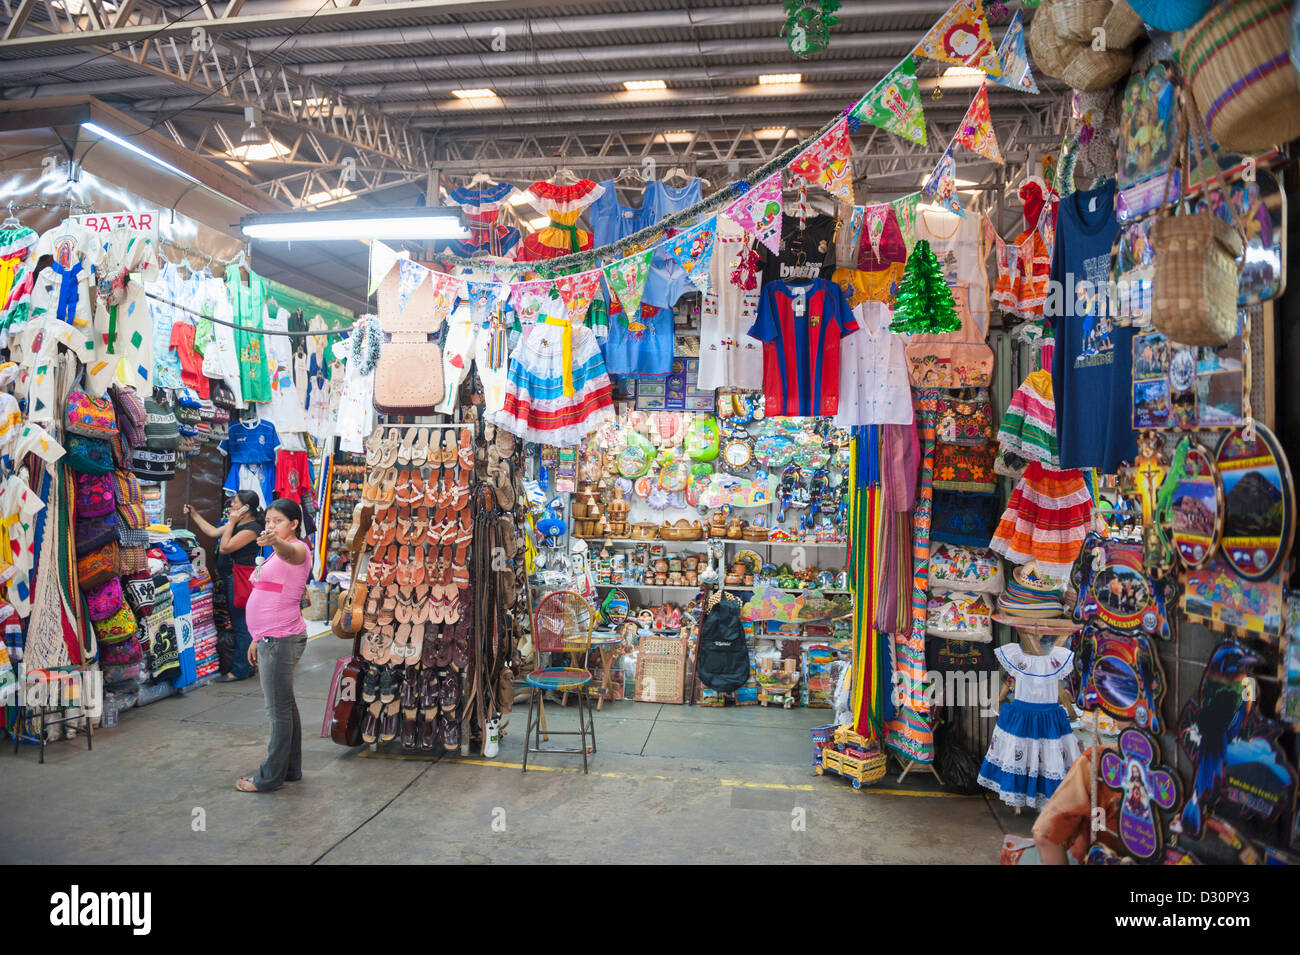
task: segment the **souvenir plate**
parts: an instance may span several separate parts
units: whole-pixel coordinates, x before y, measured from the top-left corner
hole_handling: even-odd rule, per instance
[[[1247,442],[1240,427],[1225,434],[1216,454],[1216,463],[1221,479],[1224,497],[1223,531],[1221,548],[1225,559],[1241,576],[1249,580],[1259,580],[1269,577],[1288,558],[1294,535],[1295,511],[1294,487],[1286,457],[1272,432],[1266,426],[1256,423],[1256,440]]]
[[[1184,460],[1183,473],[1175,487],[1172,500],[1172,536],[1178,556],[1185,568],[1198,569],[1208,564],[1217,550],[1223,526],[1223,488],[1212,456],[1205,448],[1194,442],[1190,442]]]

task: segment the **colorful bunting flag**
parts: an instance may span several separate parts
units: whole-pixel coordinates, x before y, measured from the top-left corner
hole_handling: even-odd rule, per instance
[[[923,186],[923,190],[939,205],[964,218],[964,214],[957,196],[955,161],[953,154],[953,144],[950,143]]]
[[[998,49],[998,56],[1002,69],[1002,75],[998,77],[991,77],[995,82],[1013,89],[1034,94],[1039,92],[1031,70],[1027,54],[1021,12],[1017,10]]]
[[[987,92],[987,82],[983,82],[972,100],[955,136],[956,142],[994,162],[1002,164],[1003,160],[992,123]]]
[[[722,210],[721,215],[725,216],[738,224],[744,232],[754,234],[774,255],[779,254],[781,238],[782,216],[782,173],[778,171],[752,187],[745,193]]]
[[[863,234],[868,240],[874,256],[880,258],[880,244],[890,214],[893,210],[893,203],[870,204],[864,208],[864,215]]]
[[[433,290],[433,314],[438,325],[445,321],[454,308],[461,295],[463,280],[458,276],[447,273],[428,270]]]
[[[510,300],[517,314],[520,326],[525,328],[538,322],[549,316],[554,317],[564,317],[566,310],[561,296],[553,280],[540,279],[516,284],[511,291]]]
[[[467,280],[464,286],[464,295],[470,305],[472,321],[477,324],[483,324],[489,321],[496,308],[509,294],[511,286],[507,283],[491,281]]]
[[[565,316],[572,326],[583,324],[594,297],[598,292],[601,275],[601,270],[597,268],[573,274],[559,277],[554,280],[565,308]]]
[[[404,311],[410,299],[414,294],[429,274],[429,270],[419,264],[406,259],[398,259],[400,272],[397,293],[398,312]]]
[[[690,280],[702,291],[708,292],[710,285],[710,268],[717,231],[717,216],[715,215],[673,238],[667,248],[671,257],[680,264]]]
[[[903,138],[924,145],[927,139],[921,98],[913,57],[909,55],[887,75],[852,108],[849,115],[863,122],[877,126]]]
[[[399,258],[398,252],[380,241],[372,240],[370,250],[368,292],[368,296],[373,295],[381,283],[397,262]]]
[[[788,168],[791,174],[823,188],[831,194],[848,203],[853,202],[852,181],[852,160],[847,117],[843,117],[791,161]]]
[[[909,256],[914,246],[916,231],[917,210],[919,203],[919,193],[913,193],[894,201],[891,205],[898,221]]]
[[[604,266],[604,272],[609,288],[617,297],[626,315],[640,315],[640,306],[654,251],[653,247]]]
[[[957,0],[947,13],[935,24],[918,45],[916,52],[925,57],[954,65],[979,69],[992,77],[1001,77],[1002,70],[996,54],[981,0]]]

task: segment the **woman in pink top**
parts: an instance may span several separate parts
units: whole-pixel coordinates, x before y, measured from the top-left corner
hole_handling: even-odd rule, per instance
[[[252,578],[253,589],[245,610],[252,641],[247,654],[250,664],[258,667],[271,730],[267,757],[255,776],[240,777],[236,787],[243,792],[271,792],[281,787],[284,782],[301,779],[301,724],[293,687],[294,670],[307,642],[306,625],[301,612],[301,602],[311,570],[310,550],[299,536],[303,516],[299,504],[289,499],[276,499],[266,510],[264,532],[256,539],[259,546],[271,546],[275,553],[258,567]]]

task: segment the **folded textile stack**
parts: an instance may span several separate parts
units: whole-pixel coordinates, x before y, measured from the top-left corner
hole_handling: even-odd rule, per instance
[[[1004,589],[997,599],[998,611],[1012,616],[1044,619],[1059,617],[1065,612],[1065,596],[1063,583],[1038,573],[1033,562],[1017,568],[1007,581]]]

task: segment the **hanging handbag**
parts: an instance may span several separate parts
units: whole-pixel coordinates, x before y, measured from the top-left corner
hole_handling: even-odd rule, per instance
[[[169,406],[155,398],[151,397],[143,400],[146,411],[146,423],[145,432],[147,449],[155,452],[174,451],[180,446],[180,434],[175,415]]]
[[[118,575],[119,549],[115,541],[106,545],[77,559],[77,571],[78,583],[82,589],[92,588],[104,583]]]
[[[118,546],[118,576],[127,576],[147,570],[148,562],[145,546]]]
[[[933,489],[982,493],[995,491],[997,487],[997,476],[993,470],[998,446],[990,442],[979,446],[940,444],[935,447],[933,474]]]
[[[79,557],[119,540],[115,514],[111,514],[101,517],[78,520],[75,532],[75,553]]]
[[[389,414],[432,414],[445,397],[441,348],[437,335],[450,308],[442,310],[446,297],[455,297],[458,280],[443,273],[430,272],[418,266],[409,267],[398,264],[381,284],[378,292],[379,321],[384,336],[374,374],[374,406],[376,411]],[[404,283],[419,281],[413,291],[405,294]],[[416,278],[411,268],[423,269],[424,274]]]
[[[993,440],[992,409],[987,389],[972,389],[969,396],[944,393],[938,398],[936,406],[937,423],[936,428],[936,438],[939,443],[972,446],[979,446]]]
[[[113,403],[109,397],[95,398],[81,391],[73,390],[68,393],[65,408],[65,431],[69,434],[83,435],[87,437],[107,439],[118,433],[118,428]]]
[[[107,440],[73,434],[67,437],[65,446],[67,464],[76,472],[94,475],[106,475],[116,469],[110,444]]]
[[[253,590],[252,576],[257,567],[248,565],[236,564],[232,567],[233,579],[233,588],[232,601],[234,606],[241,609],[245,608]]]
[[[137,633],[138,627],[135,615],[129,607],[123,604],[114,614],[105,619],[93,621],[96,636],[100,644],[107,645],[121,643]]]
[[[1151,242],[1154,253],[1151,314],[1154,327],[1172,341],[1187,345],[1220,346],[1230,342],[1238,334],[1238,307],[1239,261],[1244,249],[1244,231],[1231,199],[1224,203],[1235,221],[1230,225],[1213,212],[1186,213],[1183,201],[1169,201],[1170,186],[1185,184],[1190,168],[1190,122],[1200,123],[1200,115],[1184,89],[1178,89],[1179,111],[1175,134],[1176,154],[1166,181],[1165,204],[1151,230]],[[1216,162],[1214,179],[1223,182]],[[1206,143],[1209,133],[1202,133]]]
[[[114,511],[116,504],[113,481],[109,475],[96,475],[80,473],[75,475],[75,512],[79,518],[101,517]]]
[[[974,548],[942,543],[937,543],[931,549],[929,568],[929,584],[931,592],[954,590],[982,593],[998,593],[1003,589],[1004,581],[1001,561],[997,554],[987,548]]]
[[[987,547],[995,532],[1003,509],[1001,497],[995,493],[969,494],[939,489],[934,491],[931,515],[931,542],[941,542],[982,548]]]
[[[988,386],[992,382],[993,352],[986,342],[986,333],[969,311],[969,290],[967,284],[959,283],[951,287],[956,308],[963,326],[954,332],[914,335],[904,349],[911,385],[918,388],[955,388]]]
[[[92,621],[98,621],[108,619],[118,612],[124,605],[122,587],[117,577],[113,576],[108,581],[89,589],[85,589],[85,594],[89,616]]]
[[[114,494],[118,504],[141,504],[143,500],[138,480],[132,474],[118,470],[112,475]]]
[[[145,445],[146,412],[144,404],[136,390],[130,386],[117,385],[111,391],[117,415],[118,432],[131,448]]]

